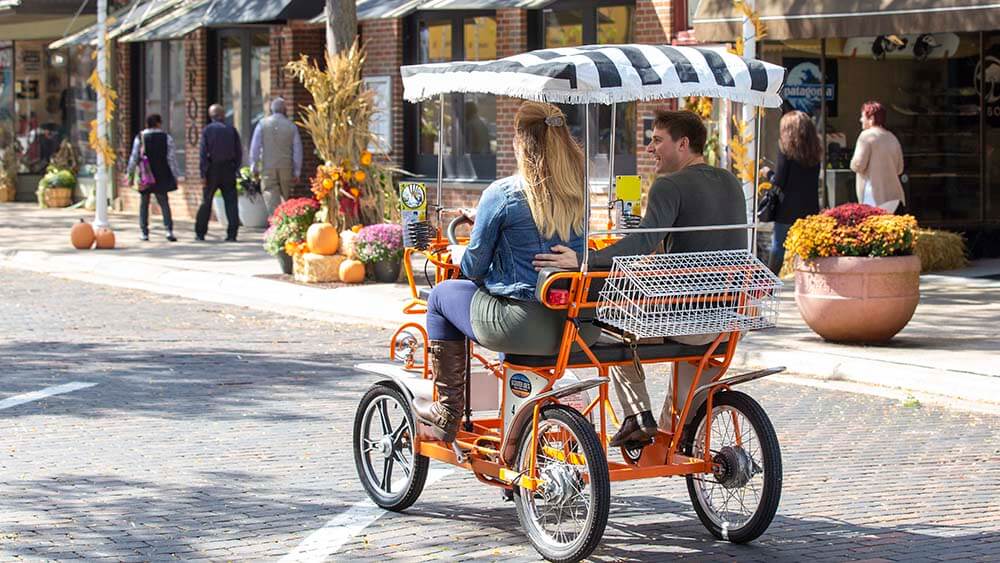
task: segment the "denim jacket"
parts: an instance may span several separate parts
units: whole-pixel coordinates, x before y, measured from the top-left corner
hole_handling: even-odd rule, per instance
[[[515,175],[495,181],[483,192],[477,208],[476,220],[471,233],[470,242],[461,261],[461,270],[466,277],[484,285],[487,291],[494,296],[504,296],[526,301],[536,300],[534,294],[537,281],[537,273],[532,265],[535,254],[548,252],[556,244],[565,245],[581,255],[585,246],[582,234],[575,233],[570,241],[563,241],[557,236],[551,239],[544,239],[535,224],[523,190],[523,178]]]

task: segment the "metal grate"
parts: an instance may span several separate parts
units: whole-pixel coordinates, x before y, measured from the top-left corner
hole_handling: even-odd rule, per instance
[[[599,320],[637,338],[645,338],[708,334],[761,329],[775,326],[782,283],[763,263],[744,249],[722,251],[615,257],[611,271],[600,293],[597,315]]]

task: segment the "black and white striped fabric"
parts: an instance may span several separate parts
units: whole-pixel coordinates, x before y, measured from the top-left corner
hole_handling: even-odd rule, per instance
[[[756,60],[747,60],[729,53],[703,48],[633,44],[629,45],[599,45],[538,50],[493,61],[458,62],[403,66],[401,70],[404,87],[404,100],[415,102],[450,93],[484,93],[557,103],[597,103],[604,104],[695,96],[707,96],[767,107],[779,107],[782,101],[779,94],[785,75],[784,67]]]

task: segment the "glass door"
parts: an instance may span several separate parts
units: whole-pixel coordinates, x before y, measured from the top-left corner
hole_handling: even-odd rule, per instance
[[[226,111],[226,121],[239,132],[244,151],[244,162],[248,162],[248,154],[252,133],[257,124],[267,113],[271,92],[270,52],[268,32],[254,29],[235,29],[219,31],[218,47],[219,51],[220,90],[218,98]]]

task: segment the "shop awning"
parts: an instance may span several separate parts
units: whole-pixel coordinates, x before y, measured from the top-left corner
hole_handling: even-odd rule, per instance
[[[185,0],[138,0],[127,6],[108,15],[107,31],[109,39],[113,39],[131,31],[143,23],[152,21],[162,14],[179,6]],[[49,48],[55,49],[67,46],[80,45],[97,46],[97,33],[96,24],[84,29],[50,44]]]
[[[1000,29],[1000,0],[814,0],[807,2],[799,0],[757,0],[756,9],[768,31],[767,39],[782,40],[793,39],[866,37],[890,34],[911,34],[941,32],[967,32]],[[697,40],[701,42],[716,42],[731,41],[741,33],[742,14],[735,8],[732,0],[700,0],[693,23]]]
[[[51,39],[69,33],[73,33],[92,24],[95,20],[93,1],[84,5],[78,0],[0,0],[0,40],[28,40]]]
[[[508,8],[516,8],[529,9],[542,7],[553,2],[555,0],[358,0],[356,4],[357,8],[357,19],[361,21],[366,20],[400,18],[418,10],[484,10]],[[312,23],[324,23],[326,19],[325,8],[324,11],[313,19]]]
[[[120,38],[121,42],[138,42],[177,39],[201,27],[217,27],[242,24],[259,23],[292,19],[312,19],[322,7],[323,3],[312,0],[197,0],[183,3],[154,20],[144,24],[133,32]]]

